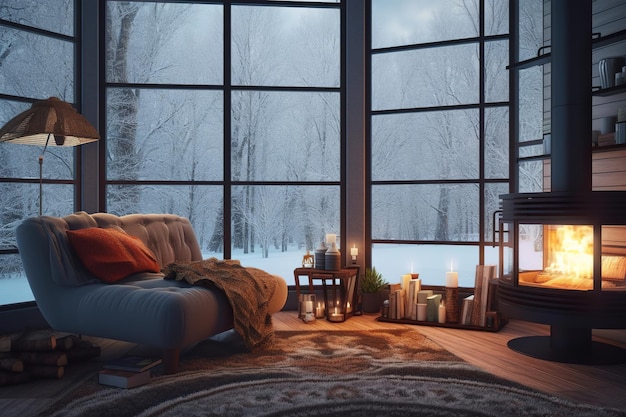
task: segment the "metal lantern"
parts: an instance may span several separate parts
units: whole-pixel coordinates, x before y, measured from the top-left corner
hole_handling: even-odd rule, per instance
[[[358,274],[347,274],[340,277],[331,275],[314,277],[322,280],[323,288],[326,319],[331,322],[343,322],[355,313],[355,299],[357,288],[357,278]]]

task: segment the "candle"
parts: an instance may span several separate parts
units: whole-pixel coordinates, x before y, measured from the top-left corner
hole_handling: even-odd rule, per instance
[[[445,323],[446,319],[446,312],[445,303],[443,302],[441,302],[439,306],[438,313],[438,322],[441,323]]]
[[[336,234],[326,234],[326,242],[327,244],[331,244],[336,243]]]
[[[453,266],[451,262],[451,270],[450,272],[446,272],[446,287],[449,288],[457,288],[458,286],[458,273],[453,271]]]
[[[313,311],[313,302],[311,301],[305,301],[305,313],[312,313]]]
[[[412,278],[411,274],[405,274],[403,275],[402,276],[402,289],[403,289],[408,292],[409,288],[409,283]]]
[[[351,256],[358,256],[358,247],[357,249],[355,245],[353,246],[355,247],[351,248]]]
[[[316,317],[318,318],[322,318],[324,315],[324,308],[321,302],[318,302],[316,309]]]
[[[340,313],[337,307],[335,307],[333,312],[330,313],[328,317],[328,320],[332,322],[339,322],[344,320],[344,317],[342,313]]]
[[[427,317],[427,304],[425,303],[418,303],[417,306],[417,320],[420,321],[425,321]]]
[[[458,286],[458,273],[456,272],[447,272],[446,275],[446,287],[451,288],[457,288]]]

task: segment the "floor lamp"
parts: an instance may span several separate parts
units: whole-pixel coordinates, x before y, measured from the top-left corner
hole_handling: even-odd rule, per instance
[[[68,103],[54,96],[44,100],[33,103],[31,108],[14,117],[0,129],[0,143],[9,143],[42,146],[43,150],[39,158],[39,215],[42,215],[43,175],[43,156],[49,146],[68,146],[72,147],[99,140],[100,136],[94,127]]]

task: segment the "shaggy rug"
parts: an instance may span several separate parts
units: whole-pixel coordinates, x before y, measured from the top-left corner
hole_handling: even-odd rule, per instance
[[[174,375],[160,375],[158,367],[150,384],[127,390],[98,385],[95,376],[52,406],[44,415],[65,416],[278,416],[471,416],[626,416],[623,412],[577,404],[535,391],[493,376],[462,361],[416,331],[411,329],[364,331],[321,331],[276,332],[274,344],[266,350],[250,353],[234,340],[206,341],[184,355],[181,361],[181,372]]]

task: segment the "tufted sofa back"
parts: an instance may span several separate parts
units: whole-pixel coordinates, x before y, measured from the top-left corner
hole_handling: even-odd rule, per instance
[[[161,267],[173,262],[184,262],[202,260],[202,254],[195,233],[188,219],[173,214],[131,214],[119,217],[108,213],[95,213],[90,216],[96,221],[98,228],[115,226],[119,227],[129,234],[139,238],[154,252]]]
[[[134,214],[119,216],[106,213],[89,214],[85,212],[78,212],[65,217],[42,216],[26,219],[17,229],[18,246],[29,280],[31,276],[47,277],[60,286],[79,286],[100,281],[88,272],[74,254],[66,234],[67,230],[73,230],[91,227],[119,227],[129,234],[138,237],[154,252],[161,267],[175,261],[182,262],[201,260],[202,256],[196,236],[188,219],[173,214]],[[37,268],[37,273],[28,274],[29,268]]]

